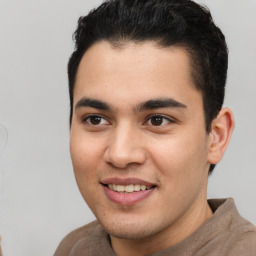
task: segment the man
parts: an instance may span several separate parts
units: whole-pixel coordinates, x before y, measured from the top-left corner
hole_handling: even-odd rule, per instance
[[[61,243],[54,256],[108,255],[129,256],[153,255],[157,256],[172,255],[219,255],[256,255],[256,228],[239,215],[232,199],[214,200],[207,201],[207,188],[208,174],[221,159],[228,145],[234,125],[233,115],[230,109],[222,108],[226,80],[228,57],[225,39],[220,29],[216,27],[207,9],[189,0],[109,0],[86,16],[79,19],[77,30],[75,34],[76,48],[70,59],[68,67],[71,110],[70,121],[71,128],[70,147],[75,176],[81,193],[97,220],[70,233]]]

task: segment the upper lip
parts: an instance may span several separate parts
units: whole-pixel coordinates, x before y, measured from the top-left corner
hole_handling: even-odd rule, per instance
[[[135,178],[132,177],[123,179],[115,177],[111,177],[113,178],[107,178],[101,181],[102,184],[105,185],[109,184],[126,185],[130,185],[132,184],[137,185],[154,186],[156,185],[152,183],[141,179]]]

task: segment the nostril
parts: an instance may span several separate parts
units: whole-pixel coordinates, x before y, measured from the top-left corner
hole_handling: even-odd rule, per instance
[[[114,145],[113,145],[107,149],[104,155],[104,158],[105,162],[115,168],[122,169],[130,168],[131,166],[136,165],[140,165],[144,163],[146,159],[146,154],[143,149],[134,147],[130,147],[130,148],[124,146],[123,148],[119,147],[114,147]]]

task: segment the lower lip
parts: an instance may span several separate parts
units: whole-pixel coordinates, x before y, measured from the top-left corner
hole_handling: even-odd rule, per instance
[[[127,193],[120,193],[112,190],[105,186],[103,186],[104,190],[105,193],[110,200],[118,204],[123,205],[131,205],[135,204],[140,201],[146,198],[153,192],[154,188],[147,190],[135,192]]]

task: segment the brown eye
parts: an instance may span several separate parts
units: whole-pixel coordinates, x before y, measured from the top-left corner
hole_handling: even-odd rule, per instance
[[[162,126],[164,125],[172,122],[171,120],[163,116],[159,115],[154,115],[156,116],[152,116],[148,119],[147,124],[154,126]]]
[[[92,116],[88,116],[85,120],[85,122],[87,122],[89,124],[94,126],[103,125],[109,124],[107,120],[100,116],[96,115],[90,115]]]
[[[100,124],[102,118],[98,116],[92,116],[89,118],[89,122],[93,125],[97,125]]]
[[[151,117],[151,124],[155,126],[159,126],[162,125],[163,121],[163,117],[159,116],[153,116],[155,117]]]

